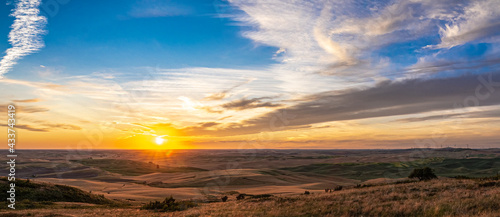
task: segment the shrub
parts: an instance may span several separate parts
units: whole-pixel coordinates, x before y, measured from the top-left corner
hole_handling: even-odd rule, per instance
[[[144,209],[150,210],[165,211],[180,211],[185,210],[189,208],[195,207],[198,205],[197,204],[191,201],[182,201],[176,202],[176,200],[171,196],[167,198],[162,202],[156,201],[146,204],[141,208]]]
[[[429,180],[437,178],[437,177],[434,173],[432,169],[428,167],[424,167],[426,168],[418,169],[414,169],[410,175],[409,174],[408,178],[418,178],[420,181],[425,180]]]
[[[221,198],[222,202],[226,202],[228,198],[229,197],[225,196]]]
[[[236,198],[237,200],[241,200],[245,198],[245,194],[239,194]]]

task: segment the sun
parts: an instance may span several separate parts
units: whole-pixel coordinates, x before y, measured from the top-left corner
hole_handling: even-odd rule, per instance
[[[158,137],[156,137],[155,141],[157,145],[162,145],[165,141],[165,139],[160,136]]]

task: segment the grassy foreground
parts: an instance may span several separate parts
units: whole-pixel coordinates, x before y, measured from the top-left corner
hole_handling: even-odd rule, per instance
[[[447,179],[425,182],[380,186],[358,189],[349,189],[332,193],[316,192],[311,195],[305,195],[285,197],[276,197],[260,200],[249,200],[242,202],[234,201],[226,203],[217,203],[186,211],[180,215],[199,216],[329,216],[500,216],[500,181],[483,181]]]
[[[500,180],[448,179],[441,179],[431,181],[347,189],[331,193],[316,191],[309,195],[280,196],[256,199],[248,199],[237,201],[233,199],[227,202],[207,203],[194,208],[182,211],[164,213],[142,210],[138,207],[124,208],[93,208],[71,209],[36,209],[16,211],[3,211],[0,216],[49,216],[175,216],[305,216],[500,216]]]

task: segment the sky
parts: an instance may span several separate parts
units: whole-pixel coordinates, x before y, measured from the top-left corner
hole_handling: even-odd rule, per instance
[[[0,5],[0,111],[7,114],[7,106],[16,105],[16,147],[22,149],[282,149],[353,149],[465,147],[478,148],[500,147],[500,10],[497,0],[441,0],[376,1],[364,0],[349,1],[207,0],[122,0],[118,5],[115,1],[37,0],[8,0]],[[0,129],[7,130],[7,116],[3,116]],[[1,134],[0,139],[7,140],[7,134]]]

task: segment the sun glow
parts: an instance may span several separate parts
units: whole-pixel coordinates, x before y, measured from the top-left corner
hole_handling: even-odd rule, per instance
[[[157,145],[162,145],[166,140],[160,136],[161,137],[156,137],[155,141]]]

